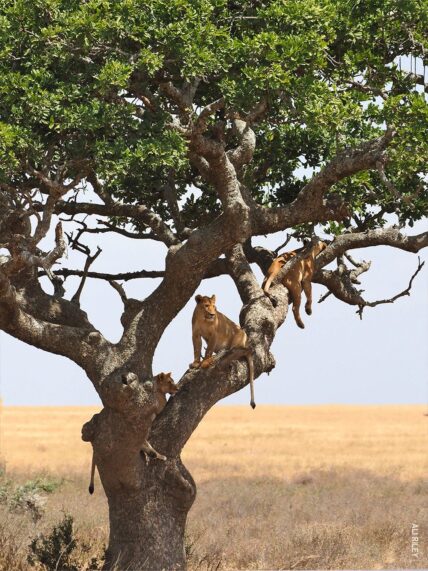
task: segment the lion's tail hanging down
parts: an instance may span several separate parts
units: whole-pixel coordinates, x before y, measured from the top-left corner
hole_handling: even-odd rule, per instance
[[[248,361],[249,373],[250,395],[251,401],[250,399],[250,404],[253,409],[256,407],[254,392],[254,370],[253,357],[251,351],[249,351],[246,355],[247,363]]]
[[[95,460],[94,455],[93,453],[92,457],[91,474],[89,487],[88,489],[90,494],[92,495],[94,492],[94,484],[95,466]]]

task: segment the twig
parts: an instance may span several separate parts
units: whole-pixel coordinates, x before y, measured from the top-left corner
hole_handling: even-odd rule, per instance
[[[410,296],[410,292],[413,284],[414,279],[421,270],[425,263],[426,262],[421,262],[420,257],[418,257],[418,266],[416,270],[412,276],[406,289],[391,298],[382,300],[378,300],[373,302],[365,302],[359,306],[357,313],[362,320],[363,311],[365,307],[374,307],[378,305],[383,304],[393,303],[401,297],[406,296]]]
[[[80,306],[80,296],[82,292],[85,283],[88,276],[88,272],[89,268],[99,255],[102,251],[100,247],[97,247],[97,252],[92,256],[88,254],[85,264],[81,281],[77,290],[71,299],[71,302],[79,306]]]
[[[332,293],[331,291],[328,291],[320,297],[318,301],[318,303],[321,303],[325,301]]]
[[[117,282],[113,280],[110,280],[109,283],[119,294],[124,305],[125,305],[128,298],[124,289],[122,285]]]
[[[394,195],[395,199],[399,199],[400,195],[398,191],[394,185],[387,177],[384,169],[384,165],[382,161],[378,161],[376,164],[377,170],[381,179],[381,180],[384,184],[391,192]]]

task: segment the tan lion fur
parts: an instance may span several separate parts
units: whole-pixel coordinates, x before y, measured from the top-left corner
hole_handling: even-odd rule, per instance
[[[213,361],[212,354],[222,350],[239,349],[243,350],[239,356],[243,356],[247,359],[249,370],[249,377],[251,398],[250,405],[255,409],[254,390],[254,372],[253,359],[251,351],[247,346],[248,342],[246,332],[215,308],[216,296],[212,295],[211,297],[198,295],[195,297],[196,305],[192,319],[192,336],[194,351],[194,360],[190,365],[191,368],[206,368],[212,365]],[[201,363],[202,338],[206,341],[207,345],[205,357]]]
[[[312,280],[315,264],[315,258],[320,252],[326,248],[326,244],[319,240],[310,250],[306,256],[301,259],[290,268],[282,278],[281,283],[288,289],[293,306],[293,314],[297,325],[301,328],[305,327],[300,316],[300,309],[302,290],[303,289],[307,300],[305,306],[305,310],[308,315],[312,315]],[[273,281],[281,269],[291,258],[296,256],[302,250],[297,250],[283,253],[273,261],[267,272],[263,285],[264,292],[269,295],[269,289]]]

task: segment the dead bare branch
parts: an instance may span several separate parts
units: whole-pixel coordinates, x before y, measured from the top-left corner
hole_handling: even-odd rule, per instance
[[[407,288],[392,297],[388,299],[379,300],[371,302],[364,301],[364,304],[361,304],[357,312],[356,312],[362,320],[363,312],[365,307],[374,307],[381,304],[389,304],[394,302],[401,297],[406,296],[410,296],[410,292],[415,278],[422,269],[425,263],[426,262],[421,262],[419,255],[418,258],[418,265],[415,271],[411,277]]]
[[[89,269],[92,264],[101,253],[102,249],[98,246],[95,255],[87,255],[87,259],[86,259],[82,277],[78,288],[75,293],[71,298],[71,302],[80,307],[80,297],[87,278]]]
[[[117,282],[113,280],[110,280],[109,283],[119,294],[123,303],[124,303],[125,306],[128,299],[127,295],[122,285]]]

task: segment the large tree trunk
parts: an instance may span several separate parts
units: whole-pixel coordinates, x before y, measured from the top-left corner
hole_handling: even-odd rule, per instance
[[[191,506],[193,499],[185,501],[175,490],[170,490],[164,479],[155,476],[142,479],[140,489],[134,490],[119,487],[113,490],[105,488],[108,497],[110,520],[110,533],[109,542],[104,569],[109,570],[117,563],[119,569],[127,569],[137,571],[186,570],[184,543],[184,537],[187,514]]]
[[[196,495],[195,483],[179,458],[169,458],[165,461],[151,459],[147,462],[141,451],[141,436],[130,421],[121,414],[110,409],[104,409],[101,413],[94,416],[92,420],[84,425],[82,432],[83,439],[92,442],[96,464],[109,503],[110,534],[104,570],[116,569],[134,571],[164,571],[186,570],[186,563],[184,545],[184,537],[187,515]]]

